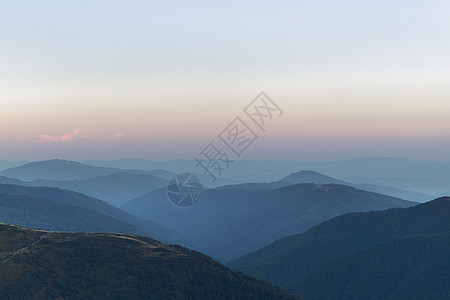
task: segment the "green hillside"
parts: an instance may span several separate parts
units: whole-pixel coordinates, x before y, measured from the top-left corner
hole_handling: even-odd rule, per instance
[[[2,299],[299,299],[266,282],[231,270],[200,253],[189,250],[179,246],[169,246],[148,238],[134,235],[118,234],[55,233],[27,229],[3,224],[0,228],[0,289]],[[23,250],[14,256],[14,252],[29,245],[33,245]]]

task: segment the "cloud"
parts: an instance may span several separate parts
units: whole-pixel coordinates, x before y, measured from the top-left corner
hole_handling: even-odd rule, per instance
[[[32,137],[22,137],[18,139],[21,141],[39,143],[62,143],[71,141],[75,139],[88,133],[88,131],[79,128],[63,134],[59,136],[54,136],[45,134],[39,135]]]
[[[82,131],[79,127],[78,129],[72,130],[71,132],[64,134],[59,137],[59,141],[63,142],[67,142],[72,140],[74,139],[82,133]]]
[[[115,136],[119,138],[125,136],[121,133],[116,133]]]

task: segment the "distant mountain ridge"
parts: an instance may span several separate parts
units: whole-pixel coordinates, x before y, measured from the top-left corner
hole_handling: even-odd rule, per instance
[[[14,161],[0,160],[0,171],[2,171],[11,168],[23,165],[27,163],[29,163],[29,161]]]
[[[449,191],[450,191],[450,187],[447,180],[440,181],[427,178],[411,178],[391,177],[393,176],[385,177],[365,178],[352,176],[354,177],[348,177],[347,180],[352,182],[379,185],[391,187],[395,187],[412,191],[419,193],[426,193],[434,195],[440,195],[444,194]]]
[[[409,208],[399,208],[373,212],[345,214],[334,218],[310,229],[304,233],[282,238],[259,250],[232,261],[228,265],[233,268],[269,281],[308,299],[330,299],[331,295],[344,295],[346,299],[361,299],[363,294],[368,299],[445,299],[444,295],[450,294],[450,284],[445,288],[445,283],[450,277],[450,268],[441,269],[441,263],[448,264],[450,260],[450,240],[448,234],[450,230],[450,197],[445,197]],[[408,289],[415,290],[418,283],[427,291],[434,291],[435,297],[420,296],[403,298],[398,295],[408,295]],[[424,276],[432,270],[428,268],[436,268],[436,274],[443,274],[438,278]],[[428,243],[440,246],[425,253]],[[378,276],[387,276],[386,280],[376,283],[371,281],[382,278]],[[397,278],[388,279],[391,271]]]
[[[112,204],[119,206],[130,200],[162,186],[161,180],[149,177],[155,176],[167,182],[175,174],[162,169],[142,170],[149,167],[171,166],[181,161],[160,162],[141,160],[120,160],[113,164],[91,161],[94,164],[140,168],[142,169],[126,169],[106,167],[96,167],[71,161],[57,160],[51,160],[31,163],[15,168],[4,170],[0,175],[17,178],[27,182],[22,185],[39,186],[49,186],[72,190],[86,194],[93,197],[99,198]],[[392,196],[412,201],[423,202],[431,200],[443,193],[432,195],[401,189],[392,184],[385,186],[363,183],[359,179],[356,184],[333,178],[314,171],[301,171],[290,174],[279,181],[270,181],[271,176],[266,176],[269,180],[263,182],[272,182],[274,186],[282,187],[284,183],[306,183],[329,184],[329,183],[347,185],[360,189]],[[196,175],[209,186],[216,187],[227,185],[253,184],[256,180],[244,181],[238,178],[220,178],[213,185],[200,174]],[[137,176],[149,176],[147,188],[145,183]],[[119,182],[112,177],[122,176],[123,180]],[[4,183],[21,184],[17,182],[7,181]],[[128,174],[128,178],[124,178],[124,174]],[[182,166],[186,165],[183,160]],[[443,186],[438,190],[442,191]],[[199,171],[194,169],[194,173]]]
[[[408,207],[418,204],[400,199],[359,190],[351,187],[340,185],[327,185],[305,184],[288,185],[284,184],[281,188],[268,184],[249,184],[221,187],[215,189],[205,190],[202,199],[195,205],[188,209],[180,209],[175,207],[168,201],[165,189],[159,189],[133,200],[122,206],[123,209],[135,215],[173,229],[195,243],[204,252],[220,260],[225,261],[255,250],[281,237],[296,233],[300,233],[321,222],[344,213],[351,212],[378,210],[394,207]]]
[[[337,184],[350,186],[358,189],[391,196],[411,201],[423,202],[428,201],[434,199],[433,196],[416,192],[412,192],[408,190],[403,190],[398,188],[387,186],[373,185],[375,184],[360,183],[356,184],[351,182],[344,181],[333,178],[314,171],[300,171],[291,174],[283,178],[278,182],[287,182],[292,184],[299,183],[333,184]]]
[[[24,182],[20,180],[3,176],[0,176],[0,184],[9,184],[20,185],[24,185]]]
[[[230,177],[237,179],[235,183],[250,182],[267,182],[277,180],[286,174],[296,172],[299,170],[313,170],[343,180],[349,177],[395,177],[404,178],[411,177],[411,174],[420,174],[420,177],[435,180],[442,182],[450,182],[450,162],[439,162],[419,160],[415,161],[399,157],[363,157],[343,160],[332,161],[312,162],[279,160],[240,160],[233,163],[233,168],[227,171]],[[191,160],[186,159],[182,160],[160,161],[141,160],[131,159],[122,159],[115,161],[86,161],[85,163],[93,165],[126,169],[139,169],[141,165],[146,169],[162,169],[169,170],[176,173],[183,172],[198,172]],[[424,193],[435,195],[436,193]]]
[[[228,185],[217,187],[217,189],[227,189],[236,188],[252,190],[272,189],[279,188],[294,184],[306,183],[325,184],[336,184],[349,186],[358,189],[403,199],[415,202],[425,202],[434,199],[434,197],[430,195],[418,193],[391,187],[368,184],[356,184],[336,179],[319,173],[314,171],[307,171],[303,170],[298,172],[295,172],[277,181],[266,183],[245,183]]]
[[[153,175],[138,175],[123,171],[108,175],[79,180],[45,180],[39,179],[23,183],[24,185],[31,186],[41,186],[54,187],[74,191],[93,197],[100,199],[116,206],[122,205],[128,201],[158,188],[166,186],[168,181]]]
[[[349,185],[349,183],[344,181],[333,178],[319,173],[314,171],[307,170],[303,170],[298,172],[292,173],[289,175],[281,179],[281,181],[290,183],[291,184],[305,183],[326,184],[330,184]]]
[[[172,177],[172,173],[162,170],[152,170],[148,171],[136,170],[127,170],[89,166],[78,162],[61,160],[50,160],[45,161],[30,163],[19,167],[6,170],[0,173],[6,176],[0,176],[0,183],[13,184],[27,186],[38,186],[55,187],[82,193],[89,196],[100,199],[116,206],[119,206],[132,199],[156,189],[167,185],[168,179]]]
[[[98,176],[104,176],[113,174],[122,171],[121,169],[108,168],[104,167],[95,167],[86,165],[72,161],[54,159],[52,160],[33,162],[20,166],[1,171],[0,175],[15,178],[24,181],[31,181],[36,179],[57,180],[77,180],[86,179]]]
[[[188,243],[183,237],[174,231],[146,220],[141,219],[102,201],[79,193],[56,188],[42,187],[27,187],[15,185],[0,184],[0,193],[3,199],[0,203],[0,216],[9,223],[36,228],[46,228],[54,230],[101,232],[115,232],[114,226],[119,226],[124,233],[134,233],[148,236],[165,242],[181,244]],[[99,220],[105,220],[102,224]],[[86,224],[92,224],[88,226],[86,230]],[[59,212],[55,212],[57,207]]]
[[[75,206],[60,202],[28,195],[17,195],[0,193],[0,218],[1,222],[39,229],[44,229],[64,231],[105,232],[117,232],[126,233],[137,232],[137,227],[126,223],[120,220],[109,216],[84,207]]]

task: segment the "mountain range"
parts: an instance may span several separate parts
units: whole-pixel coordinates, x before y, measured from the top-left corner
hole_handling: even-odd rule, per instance
[[[64,231],[111,232],[134,233],[144,235],[166,242],[181,244],[187,244],[186,240],[179,234],[172,230],[148,221],[141,219],[105,202],[79,193],[55,188],[41,187],[27,187],[15,185],[0,184],[0,220],[7,223],[37,228]]]
[[[313,170],[343,180],[358,184],[363,183],[393,187],[410,190],[405,187],[413,187],[414,192],[435,196],[450,191],[450,162],[416,161],[398,157],[363,157],[344,160],[334,161],[312,162],[277,160],[240,160],[233,163],[233,167],[224,174],[224,178],[234,183],[255,182],[269,182],[278,180],[287,174],[302,170]],[[142,167],[146,169],[165,169],[176,173],[189,172],[193,173],[198,172],[191,160],[158,161],[121,159],[114,161],[88,161],[84,163],[98,166],[131,169]],[[389,180],[389,178],[398,178],[411,181],[407,185],[397,186],[396,182]],[[372,182],[372,178],[384,178],[384,183]],[[414,186],[414,181],[422,180],[423,186]],[[430,181],[429,185],[423,179]]]
[[[25,164],[29,162],[27,161],[14,161],[0,160],[0,171],[11,168],[17,167]]]
[[[72,161],[53,159],[55,160],[41,161],[28,163],[20,166],[4,170],[0,172],[0,175],[18,179],[24,181],[31,181],[36,179],[57,180],[77,180],[90,178],[98,176],[103,176],[113,174],[121,171],[121,169],[89,166],[87,165]]]
[[[75,180],[48,180],[38,179],[28,182],[21,183],[28,186],[40,186],[55,187],[78,192],[107,202],[113,205],[118,206],[122,205],[130,200],[156,189],[166,186],[168,181],[150,174],[135,174],[128,172],[123,171],[113,174],[85,179]]]
[[[165,170],[159,169],[148,170],[107,168],[91,166],[72,161],[54,159],[52,160],[29,163],[21,166],[5,170],[0,173],[0,183],[16,184],[27,186],[41,186],[54,187],[79,192],[98,199],[105,201],[118,207],[122,205],[130,200],[156,189],[167,185],[169,181],[175,174]],[[229,184],[229,180],[219,179],[212,185],[217,186],[225,184]],[[195,174],[199,177],[203,177],[203,174]],[[210,185],[209,181],[206,182]]]
[[[403,199],[423,202],[432,199],[430,195],[419,192],[425,187],[431,194],[446,184],[435,185],[448,174],[437,167],[420,178],[400,177],[419,166],[430,169],[430,162],[416,162],[394,159],[360,159],[351,161],[308,164],[323,169],[348,166],[353,175],[339,179],[313,171],[297,171],[286,176],[277,175],[278,170],[292,167],[301,163],[279,163],[277,168],[269,170],[273,162],[243,162],[249,169],[238,167],[234,175],[222,179],[212,188],[204,187],[202,199],[192,207],[181,209],[172,205],[167,198],[166,186],[177,166],[185,165],[186,161],[156,162],[137,160],[121,160],[113,162],[90,162],[96,166],[62,160],[53,160],[23,164],[0,172],[0,222],[35,228],[29,229],[8,225],[0,225],[0,288],[5,298],[94,298],[147,299],[174,298],[199,299],[298,299],[273,285],[308,299],[449,299],[450,198],[441,198],[421,204]],[[361,179],[366,173],[358,171],[356,167],[371,166],[374,176],[383,176],[387,162],[406,169],[393,172],[393,176]],[[230,270],[204,255],[182,247],[163,243],[177,244],[201,251],[223,262],[238,272]],[[246,180],[256,170],[262,171],[252,180]],[[433,172],[439,169],[442,176],[434,177]],[[239,272],[267,280],[270,284]],[[162,168],[169,165],[174,167],[168,171]],[[264,178],[264,182],[257,182],[255,178]]]
[[[360,183],[378,185],[384,186],[395,187],[402,189],[419,193],[425,193],[435,195],[442,195],[448,193],[450,190],[447,180],[439,180],[427,178],[409,178],[395,177],[389,176],[391,177],[349,177],[345,180],[356,183]]]
[[[0,182],[33,186],[50,186],[79,192],[100,199],[116,206],[122,205],[130,200],[163,186],[173,177],[174,173],[160,169],[144,170],[95,167],[75,162],[60,160],[50,160],[27,164],[0,172]],[[293,173],[287,177],[280,177],[282,182],[293,183],[309,183],[326,184],[331,183],[347,185],[360,189],[418,202],[425,202],[435,198],[431,195],[399,188],[387,181],[385,185],[373,184],[372,180],[368,179],[369,184],[355,177],[353,181],[345,181],[326,176],[314,171],[302,171]],[[213,184],[200,174],[196,175],[209,186],[219,187],[225,185],[230,185],[232,181],[238,184],[250,182],[232,178],[228,180],[221,178]],[[128,165],[143,168],[147,165],[145,160],[131,160],[136,163]],[[160,166],[162,163],[148,165]],[[122,163],[118,166],[128,166]],[[445,190],[445,186],[438,191]],[[8,178],[4,176],[10,176],[15,178]],[[60,170],[65,170],[61,175]],[[410,185],[410,189],[416,189]]]
[[[362,180],[360,180],[360,183],[353,183],[353,181],[347,181],[339,180],[329,176],[324,175],[314,171],[307,171],[303,170],[298,172],[293,173],[280,180],[283,182],[287,182],[292,184],[299,183],[333,184],[337,184],[350,186],[358,189],[391,196],[407,200],[418,202],[425,202],[434,199],[434,197],[430,195],[418,192],[412,192],[412,191],[390,186],[387,182],[386,185],[381,185],[366,183]]]
[[[344,214],[312,228],[304,233],[282,238],[255,252],[234,260],[228,264],[232,268],[263,279],[278,285],[307,299],[335,299],[337,294],[344,299],[447,299],[450,294],[450,251],[450,198],[446,197],[408,208],[399,208],[373,212]]]
[[[302,171],[290,174],[278,181],[267,183],[246,183],[223,186],[205,191],[204,199],[197,205],[187,210],[179,210],[168,202],[165,189],[166,180],[155,176],[154,173],[167,178],[173,174],[163,170],[146,171],[132,170],[125,171],[113,168],[93,167],[79,163],[60,160],[51,160],[27,165],[4,171],[3,174],[12,175],[22,178],[34,178],[33,181],[25,182],[5,177],[0,178],[0,181],[29,186],[53,186],[82,193],[93,197],[88,201],[66,201],[67,196],[47,198],[33,193],[27,195],[53,201],[65,201],[67,205],[76,206],[85,203],[83,207],[92,210],[93,203],[99,203],[97,197],[119,207],[120,205],[131,214],[122,214],[111,213],[111,206],[104,210],[106,203],[102,202],[102,209],[96,209],[96,212],[138,227],[140,231],[121,231],[128,233],[138,233],[163,240],[169,227],[172,231],[166,241],[192,245],[223,262],[258,249],[279,238],[292,234],[300,233],[321,222],[343,213],[375,210],[415,205],[415,203],[352,188],[350,183],[310,171]],[[84,179],[61,180],[47,179],[35,179],[42,172],[48,178],[55,178],[61,169],[65,170],[61,177],[66,178],[89,177]],[[43,228],[46,222],[22,223],[24,216],[17,219],[9,219],[17,224]],[[82,230],[81,227],[50,227],[59,230]],[[354,185],[354,187],[369,190],[366,186]],[[88,177],[104,173],[112,172],[112,174]],[[91,231],[99,227],[95,225],[86,231]],[[180,236],[173,232],[181,232]]]
[[[136,170],[129,170],[125,171],[120,169],[94,167],[75,162],[62,160],[51,160],[31,163],[18,167],[6,170],[0,173],[13,177],[0,176],[0,183],[13,184],[27,186],[36,186],[55,187],[81,193],[104,201],[116,206],[119,206],[134,198],[166,185],[168,181],[174,174],[163,170],[152,170],[148,171]],[[59,172],[64,169],[63,173]]]
[[[275,183],[246,184],[227,186],[205,190],[202,199],[195,205],[187,209],[180,209],[174,206],[168,201],[165,189],[159,189],[133,200],[122,206],[123,209],[141,218],[155,222],[178,232],[194,243],[205,253],[223,261],[229,260],[262,247],[277,239],[291,234],[300,233],[326,220],[344,213],[378,210],[394,207],[410,207],[417,203],[356,189],[348,186],[332,184],[297,184],[291,185],[284,181]]]

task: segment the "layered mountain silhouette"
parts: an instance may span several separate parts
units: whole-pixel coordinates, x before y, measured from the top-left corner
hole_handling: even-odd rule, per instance
[[[107,202],[116,206],[119,206],[137,197],[156,189],[167,185],[168,179],[172,177],[172,173],[162,170],[152,170],[148,171],[138,170],[125,170],[110,168],[94,167],[72,161],[56,160],[46,161],[31,163],[19,167],[6,170],[0,173],[14,178],[4,176],[0,176],[0,183],[14,184],[28,186],[38,186],[55,187],[81,193]]]
[[[263,279],[307,299],[445,299],[449,298],[450,198],[442,198],[422,204],[404,200],[427,201],[431,196],[398,188],[417,181],[395,176],[391,187],[383,178],[367,182],[354,176],[351,183],[312,171],[300,171],[263,183],[246,182],[241,179],[252,175],[244,169],[238,170],[236,178],[220,180],[226,184],[212,189],[205,188],[202,199],[194,206],[184,209],[173,206],[167,199],[166,184],[174,174],[162,169],[147,171],[139,168],[163,167],[166,163],[137,160],[120,160],[113,162],[94,162],[98,167],[60,159],[26,164],[0,172],[0,222],[59,232],[33,230],[7,225],[0,226],[0,290],[8,289],[7,298],[43,298],[54,297],[142,299],[176,298],[191,299],[294,299],[290,295],[274,286],[226,268],[204,255],[176,246],[168,246],[156,241],[182,245],[197,249],[223,262],[233,260],[228,264],[232,268]],[[314,165],[323,169],[345,165],[356,168],[361,160]],[[409,161],[392,159],[392,165],[412,165]],[[363,161],[383,174],[372,158]],[[436,187],[425,177],[423,186],[433,191]],[[173,161],[168,164],[174,167],[185,161]],[[272,162],[265,162],[259,168],[267,168]],[[243,164],[258,167],[254,162],[247,162]],[[258,176],[272,178],[274,173]],[[292,168],[285,162],[283,168]],[[384,164],[390,160],[379,160]]]
[[[0,176],[0,184],[10,184],[21,185],[25,185],[25,183],[23,181],[16,179],[3,176]]]
[[[0,174],[0,175],[18,179],[24,181],[31,181],[36,179],[57,180],[77,180],[90,178],[98,176],[105,176],[123,171],[120,169],[90,166],[72,161],[55,159],[53,160],[41,161],[28,163],[24,165],[4,170]]]
[[[301,170],[313,170],[337,178],[357,184],[361,183],[384,186],[409,190],[411,188],[416,192],[434,196],[426,201],[434,199],[436,195],[449,191],[448,182],[450,182],[450,162],[420,161],[414,161],[403,158],[387,157],[364,157],[345,160],[320,162],[312,162],[273,160],[256,161],[248,160],[242,160],[236,161],[227,173],[234,183],[253,182],[269,182],[278,180],[287,174]],[[111,162],[99,161],[89,161],[85,163],[99,166],[130,169],[145,167],[145,169],[165,169],[176,173],[185,172],[198,172],[191,160],[176,160],[161,162],[142,160],[120,160]],[[407,185],[392,179],[396,178],[408,182]],[[371,181],[376,178],[386,179],[383,181]],[[419,187],[416,183],[417,179],[422,179]],[[418,199],[404,198],[410,200],[421,201]],[[427,181],[432,185],[427,185]],[[434,185],[439,182],[439,186]]]
[[[100,234],[48,232],[27,229],[8,225],[0,225],[0,283],[1,297],[7,299],[300,299],[264,281],[233,271],[202,254],[179,246],[169,246],[142,236],[106,233]]]
[[[283,186],[287,182],[280,182],[271,184],[247,184],[223,187],[205,191],[201,200],[195,205],[187,209],[180,209],[174,206],[168,201],[165,189],[160,189],[133,200],[126,204],[121,208],[135,215],[173,229],[180,233],[195,244],[207,254],[224,261],[231,259],[260,248],[279,238],[304,231],[326,220],[344,213],[379,210],[395,207],[409,207],[417,203],[365,191],[342,185],[330,184],[299,184]]]
[[[74,191],[105,201],[116,206],[122,205],[130,200],[149,192],[167,185],[167,180],[148,174],[134,174],[122,171],[114,174],[79,180],[46,180],[38,179],[30,182],[22,183],[28,186],[38,186],[57,187],[63,189]]]
[[[412,201],[423,202],[431,200],[436,198],[430,195],[403,189],[391,186],[371,184],[362,182],[356,183],[345,181],[339,180],[329,176],[324,175],[320,173],[313,171],[304,171],[293,173],[282,179],[281,178],[281,182],[285,182],[293,184],[298,183],[305,183],[328,184],[338,184],[350,186],[359,189],[377,193],[391,196],[403,199]]]
[[[360,177],[348,177],[346,180],[356,183],[362,183],[369,184],[386,186],[399,188],[420,193],[426,193],[434,195],[441,194],[449,191],[450,189],[448,182],[448,180],[444,179],[416,178],[412,178],[396,177],[388,176],[390,177],[376,177],[372,178]]]
[[[128,169],[124,169],[108,167],[96,167],[71,161],[59,160],[50,160],[38,162],[29,163],[22,166],[1,171],[0,175],[13,177],[9,179],[0,176],[0,182],[33,186],[48,186],[61,188],[79,192],[105,201],[116,206],[120,206],[128,201],[164,185],[173,177],[174,173],[159,169],[147,171],[138,168],[159,167],[165,165],[173,169],[179,163],[181,167],[186,165],[185,160],[166,162],[158,162],[143,160],[120,160],[112,162],[87,161],[91,163],[100,165],[109,165]],[[361,182],[361,180],[355,179],[356,183],[343,181],[312,171],[301,171],[293,173],[274,183],[278,187],[296,183],[339,184],[351,186],[356,188],[412,201],[423,202],[436,198],[430,195],[399,188],[392,184],[382,185]],[[242,178],[226,179],[221,177],[213,184],[205,179],[207,184],[216,187],[232,184],[229,182],[237,182],[237,185],[250,182]],[[25,182],[21,183],[10,181],[17,178]],[[197,174],[199,178],[205,178],[201,174]],[[253,165],[249,162],[244,163],[248,164]]]
[[[139,218],[100,200],[78,193],[55,188],[41,187],[27,187],[15,185],[0,184],[0,221],[12,224],[45,229],[65,231],[108,232],[134,233],[148,236],[166,242],[181,244],[186,244],[186,240],[175,231]]]
[[[280,180],[291,184],[305,183],[326,184],[330,184],[349,185],[349,183],[344,181],[333,178],[319,173],[314,171],[307,170],[303,170],[298,172],[292,173]]]
[[[312,228],[306,232],[281,239],[253,253],[244,256],[229,263],[230,267],[269,281],[300,295],[306,299],[335,299],[339,294],[339,298],[351,299],[446,299],[450,294],[449,278],[450,246],[450,197],[435,200],[409,208],[400,208],[374,212],[345,214],[332,219]]]
[[[0,160],[0,171],[3,170],[11,168],[20,166],[25,164],[29,162],[30,161],[12,161]]]

